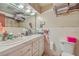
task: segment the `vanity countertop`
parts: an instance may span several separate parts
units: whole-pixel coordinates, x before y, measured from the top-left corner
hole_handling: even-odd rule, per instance
[[[11,40],[3,41],[0,42],[0,52],[2,52],[6,50],[16,46],[21,44],[25,42],[27,42],[35,38],[42,36],[41,34],[34,34],[36,35],[27,36],[19,37],[15,39]]]

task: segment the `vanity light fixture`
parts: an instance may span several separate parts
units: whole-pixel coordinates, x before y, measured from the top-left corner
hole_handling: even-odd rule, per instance
[[[23,8],[25,7],[21,4],[17,6],[19,7],[18,8],[24,9]]]
[[[32,10],[28,9],[27,8],[26,13],[30,13],[31,11]]]

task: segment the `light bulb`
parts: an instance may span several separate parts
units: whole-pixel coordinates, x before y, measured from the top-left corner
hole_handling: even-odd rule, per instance
[[[33,13],[32,11],[31,15],[35,15],[34,11]]]
[[[30,13],[31,11],[32,10],[28,9],[27,8],[26,13]]]
[[[18,8],[19,8],[23,9],[24,7],[24,6],[20,4],[19,6],[18,4]]]

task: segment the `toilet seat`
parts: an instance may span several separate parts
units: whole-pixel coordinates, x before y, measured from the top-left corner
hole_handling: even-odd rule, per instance
[[[74,55],[66,52],[62,52],[62,54],[60,55],[65,56],[74,56]]]

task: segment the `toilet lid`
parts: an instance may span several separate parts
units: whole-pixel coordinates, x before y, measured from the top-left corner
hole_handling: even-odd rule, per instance
[[[73,56],[75,55],[65,52],[64,53],[63,51],[62,56]]]

